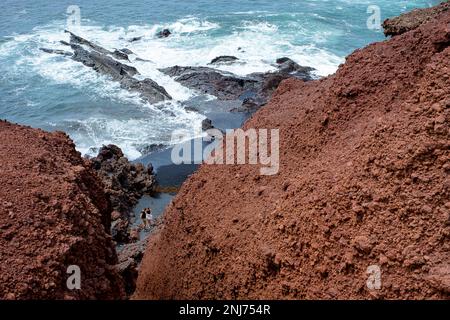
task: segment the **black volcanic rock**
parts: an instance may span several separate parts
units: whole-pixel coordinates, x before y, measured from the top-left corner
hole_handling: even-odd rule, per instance
[[[279,70],[278,73],[285,74],[290,74],[298,78],[312,80],[311,73],[315,69],[310,67],[300,65],[291,59],[286,57],[284,57],[276,60],[276,66]]]
[[[308,81],[313,79],[312,72],[314,69],[310,67],[305,67],[300,65],[289,58],[284,57],[277,60],[276,63],[277,70],[273,72],[259,73],[253,73],[246,76],[239,76],[232,73],[208,67],[191,67],[177,66],[161,69],[161,72],[172,77],[178,82],[187,87],[199,91],[204,94],[209,94],[214,96],[221,100],[240,100],[244,101],[242,106],[234,109],[231,111],[242,111],[255,110],[266,103],[281,82],[286,79],[293,77]],[[222,57],[215,58],[215,62],[230,60],[235,57]]]
[[[211,120],[207,118],[202,121],[202,131],[206,131],[210,129],[213,129],[214,127]]]
[[[238,57],[232,56],[219,56],[215,58],[208,64],[225,64],[232,63],[240,59],[236,58]]]
[[[141,197],[145,194],[152,194],[156,185],[156,179],[151,165],[147,167],[140,163],[132,163],[125,157],[120,148],[114,145],[108,145],[101,148],[98,155],[90,160],[91,165],[103,183],[105,192],[109,198],[112,206],[113,212],[119,212],[119,217],[114,222],[112,226],[112,234],[115,241],[120,243],[124,243],[130,241],[129,230],[129,220],[131,217],[131,211]]]
[[[112,53],[113,56],[118,59],[125,60],[129,61],[128,54],[127,54],[124,52],[120,50],[115,49]]]
[[[219,100],[232,100],[237,99],[245,92],[249,90],[255,90],[258,80],[247,77],[241,77],[231,73],[207,67],[189,67],[175,66],[167,68],[160,69],[161,72],[174,78],[178,82],[189,88],[197,90],[202,93],[216,96]]]
[[[137,36],[139,37],[134,37],[128,40],[130,42],[135,42],[139,41],[144,37],[141,36]]]
[[[158,38],[166,38],[170,36],[171,34],[170,30],[169,29],[165,29],[163,30],[158,32],[157,35]]]
[[[137,92],[146,101],[150,103],[157,103],[166,100],[172,99],[165,89],[154,81],[150,79],[138,80],[134,76],[139,74],[138,69],[113,59],[128,60],[128,55],[133,53],[128,49],[116,50],[112,52],[100,46],[70,32],[66,31],[70,36],[70,44],[65,42],[63,43],[70,46],[74,52],[70,57],[75,61],[80,62],[89,67],[102,74],[110,76],[113,80],[119,82],[121,87],[132,92]],[[70,54],[64,51],[41,48],[44,52],[68,55]]]

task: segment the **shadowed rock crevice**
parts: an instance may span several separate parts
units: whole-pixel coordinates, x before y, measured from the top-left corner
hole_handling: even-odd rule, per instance
[[[156,187],[156,181],[152,166],[145,166],[140,163],[133,163],[128,160],[118,146],[112,145],[108,145],[101,148],[97,157],[92,158],[89,160],[93,168],[97,173],[103,183],[105,192],[110,199],[113,211],[112,214],[112,235],[114,240],[120,244],[131,242],[130,231],[130,220],[133,218],[132,213],[133,208],[144,194],[151,195]]]
[[[139,229],[133,228],[133,223],[137,217],[134,216],[133,209],[143,195],[152,195],[156,187],[156,179],[151,165],[145,166],[140,163],[132,163],[126,158],[120,148],[114,145],[102,146],[97,156],[88,160],[93,170],[95,170],[100,179],[103,183],[104,192],[111,202],[112,212],[109,218],[111,222],[110,227],[112,238],[115,242],[118,253],[118,259],[117,270],[124,280],[125,286],[125,291],[128,297],[134,292],[138,273],[137,271],[146,247],[147,239],[140,239],[139,234]]]

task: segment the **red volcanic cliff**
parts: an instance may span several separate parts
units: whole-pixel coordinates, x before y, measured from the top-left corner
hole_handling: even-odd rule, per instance
[[[135,298],[178,299],[233,298],[246,299],[399,298],[403,299],[450,298],[450,137],[449,132],[450,100],[450,15],[448,9],[414,29],[383,42],[373,44],[350,55],[336,74],[322,80],[305,83],[298,80],[288,80],[282,83],[271,102],[245,124],[245,128],[280,128],[280,170],[276,176],[260,176],[258,166],[244,165],[204,165],[185,184],[165,213],[165,226],[150,242],[140,272]],[[381,273],[381,287],[378,291],[366,286],[368,266],[379,266]]]
[[[109,201],[103,193],[103,186],[88,165],[84,163],[71,140],[64,133],[49,133],[39,130],[0,121],[0,299],[119,299],[125,296],[122,279],[115,270],[117,258],[109,230],[111,211]],[[75,273],[67,273],[69,265],[77,265],[81,270],[81,290],[68,290],[66,280]]]

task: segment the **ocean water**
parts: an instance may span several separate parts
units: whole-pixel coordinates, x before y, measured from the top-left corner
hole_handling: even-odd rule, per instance
[[[186,111],[181,103],[197,98],[199,94],[182,86],[156,69],[176,65],[205,65],[218,55],[235,55],[244,63],[220,68],[242,75],[258,71],[270,71],[275,58],[287,56],[301,64],[315,67],[317,76],[324,76],[334,72],[347,55],[355,49],[384,38],[381,30],[367,28],[368,6],[379,6],[382,20],[412,9],[434,5],[441,1],[343,0],[214,0],[156,0],[142,1],[120,0],[1,0],[0,5],[0,118],[49,130],[63,130],[69,134],[83,154],[94,154],[100,145],[112,143],[119,145],[130,159],[136,159],[143,155],[146,146],[153,144],[170,144],[173,130],[184,130],[195,135],[205,115]],[[39,47],[66,49],[58,41],[70,39],[63,31],[67,28],[107,49],[127,48],[151,62],[131,61],[141,74],[159,82],[173,97],[175,101],[154,105],[142,102],[136,94],[129,93],[107,78],[84,66],[67,58],[42,52]],[[71,25],[73,14],[68,8],[73,5],[80,7],[80,26]],[[158,39],[154,33],[168,27],[173,33],[168,39]],[[130,43],[129,38],[144,36],[141,41]]]

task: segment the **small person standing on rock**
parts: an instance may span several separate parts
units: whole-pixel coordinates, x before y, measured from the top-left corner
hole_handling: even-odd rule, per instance
[[[151,225],[153,220],[153,216],[151,210],[151,208],[144,208],[141,212],[141,218],[142,220],[144,225],[144,229],[146,229],[150,228]]]

